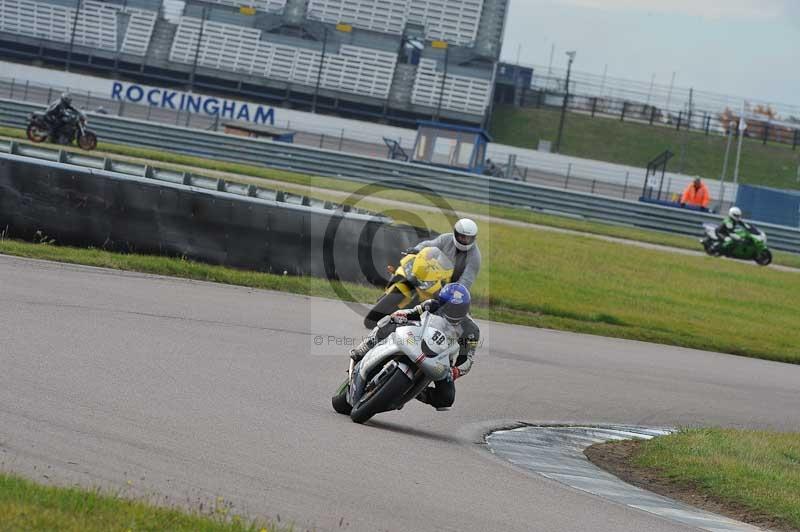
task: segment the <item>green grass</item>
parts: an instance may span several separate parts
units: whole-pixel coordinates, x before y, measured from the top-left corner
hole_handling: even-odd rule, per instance
[[[57,530],[61,532],[159,531],[250,532],[278,532],[279,529],[270,524],[257,522],[231,514],[231,505],[220,498],[204,515],[198,513],[188,513],[175,509],[157,507],[142,501],[131,500],[94,490],[43,486],[12,475],[0,474],[0,530]]]
[[[778,520],[796,529],[800,529],[800,434],[718,429],[690,429],[643,443],[633,461],[637,466],[652,469],[665,478],[694,486],[702,493]]]
[[[100,153],[108,153],[163,163],[163,167],[181,170],[192,169],[193,173],[203,174],[202,169],[233,174],[227,179],[248,184],[263,184],[263,179],[281,182],[280,190],[298,194],[308,194],[306,187],[314,188],[313,196],[319,199],[351,204],[377,211],[386,210],[386,206],[368,199],[377,198],[433,206],[438,206],[430,197],[409,191],[386,189],[376,185],[369,186],[348,180],[309,175],[286,171],[183,155],[164,151],[111,144],[101,142],[98,149]],[[447,198],[446,205],[458,213],[488,216],[599,235],[692,250],[701,250],[696,238],[680,236],[668,233],[634,228],[593,221],[588,221],[537,213],[526,209],[496,206]],[[800,268],[800,255],[781,252],[774,252],[774,263]],[[24,139],[24,130],[0,127],[0,136]],[[339,193],[350,193],[344,201]],[[418,211],[414,213],[425,218],[425,213]],[[396,212],[391,215],[403,219]],[[71,151],[81,152],[77,149],[66,148]],[[413,219],[406,218],[411,224]]]
[[[675,128],[652,126],[603,117],[596,117],[575,113],[567,113],[561,152],[567,155],[641,167],[668,148],[677,155],[670,163],[669,170],[679,172],[681,147],[686,137],[684,131],[677,132]],[[791,145],[769,143],[765,146],[758,140],[746,139],[743,146],[740,179],[741,183],[782,188],[799,189],[798,170],[800,163],[800,148],[793,151]],[[547,109],[519,109],[503,105],[495,110],[490,130],[497,142],[536,150],[539,139],[556,140],[560,111]],[[689,132],[684,173],[702,176],[709,179],[720,179],[727,140],[720,135]],[[711,190],[712,200],[719,190]],[[733,169],[731,165],[728,180],[732,177]]]
[[[116,253],[94,248],[86,249],[64,246],[37,244],[6,239],[0,242],[0,253],[8,255],[99,267],[177,277],[270,290],[280,291],[318,297],[339,298],[342,290],[337,289],[340,283],[333,283],[323,279],[271,274],[212,265],[180,258],[161,256]],[[381,292],[376,288],[354,284],[346,284],[346,292],[350,294],[349,300],[367,301],[374,300]]]
[[[705,257],[687,256],[599,241],[593,238],[523,230],[492,224],[488,241],[484,240],[484,253],[489,259],[475,287],[476,298],[506,321],[697,348],[796,363],[800,362],[800,335],[795,324],[800,322],[800,284],[795,273],[782,272]],[[523,312],[518,320],[511,311]]]

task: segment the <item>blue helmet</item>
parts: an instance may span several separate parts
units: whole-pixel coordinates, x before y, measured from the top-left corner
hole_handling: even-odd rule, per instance
[[[463,285],[459,283],[451,283],[442,288],[438,296],[438,300],[441,306],[439,313],[452,323],[459,323],[468,315],[470,308],[471,298],[469,290]]]

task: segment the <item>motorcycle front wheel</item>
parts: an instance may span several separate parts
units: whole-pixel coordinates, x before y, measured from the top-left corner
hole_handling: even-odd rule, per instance
[[[78,144],[80,148],[85,150],[90,151],[96,148],[98,140],[96,134],[90,131],[86,131],[86,133],[78,136]]]
[[[400,368],[396,368],[390,376],[380,383],[372,390],[367,391],[363,397],[353,409],[350,414],[351,419],[356,423],[362,424],[366,422],[378,413],[386,411],[390,409],[393,402],[407,392],[412,383],[408,377]]]
[[[28,125],[26,132],[27,138],[31,141],[37,143],[43,142],[47,139],[49,134],[48,129],[35,122],[33,122]]]
[[[704,249],[706,253],[710,256],[718,257],[721,253],[720,246],[721,248],[721,243],[718,242],[707,237],[703,242]]]
[[[336,393],[332,398],[332,408],[338,413],[344,415],[350,415],[352,410],[351,405],[347,402],[347,397],[349,390],[349,378],[340,386]]]
[[[762,266],[766,266],[771,263],[773,258],[770,250],[764,249],[756,256],[755,261],[758,265]]]

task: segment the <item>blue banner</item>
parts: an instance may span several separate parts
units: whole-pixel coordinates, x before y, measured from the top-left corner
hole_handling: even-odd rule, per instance
[[[255,124],[274,125],[275,121],[274,111],[272,107],[249,103],[160,88],[124,83],[115,81],[112,87],[111,98],[115,100],[179,111],[196,113],[224,119],[250,122]]]

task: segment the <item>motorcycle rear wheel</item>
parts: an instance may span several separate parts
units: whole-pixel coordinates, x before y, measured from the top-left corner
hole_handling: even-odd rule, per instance
[[[400,305],[405,297],[399,290],[395,289],[380,298],[364,319],[364,326],[368,329],[372,329],[376,326],[378,321],[384,317],[391,314],[397,310],[400,310]]]
[[[38,124],[34,122],[28,125],[26,132],[27,138],[31,141],[35,143],[40,143],[46,141],[49,135],[49,131]]]
[[[370,391],[368,397],[362,399],[351,411],[350,416],[353,422],[361,424],[365,423],[375,415],[381,412],[389,410],[393,402],[399,398],[408,390],[411,385],[411,381],[408,377],[400,368],[396,368],[393,373],[380,384],[378,385],[377,389]]]
[[[766,266],[771,263],[773,258],[770,250],[764,249],[756,256],[755,261],[758,265],[762,266]]]
[[[98,140],[96,134],[88,130],[84,135],[79,135],[78,139],[78,143],[79,147],[85,150],[90,151],[96,148]]]

